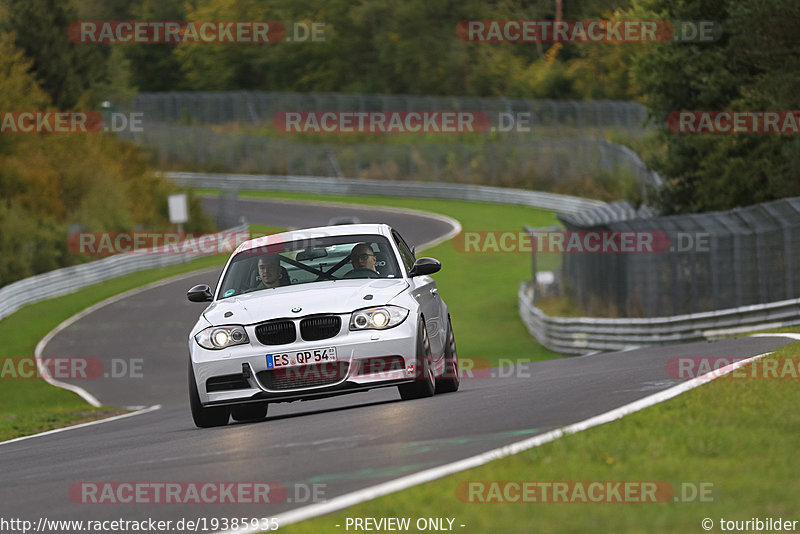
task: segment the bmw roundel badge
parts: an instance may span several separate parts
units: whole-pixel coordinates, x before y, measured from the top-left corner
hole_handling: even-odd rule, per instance
[[[303,309],[300,307],[295,307],[290,310],[294,313],[298,313]]]

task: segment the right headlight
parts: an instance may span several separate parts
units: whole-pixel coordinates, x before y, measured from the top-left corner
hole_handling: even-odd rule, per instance
[[[351,330],[361,330],[374,329],[381,330],[391,328],[400,324],[408,317],[409,310],[398,306],[386,305],[358,310],[352,313],[349,328]]]

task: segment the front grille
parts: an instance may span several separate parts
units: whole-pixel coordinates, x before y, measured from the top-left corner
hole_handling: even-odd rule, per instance
[[[240,372],[239,374],[223,375],[209,378],[206,382],[206,392],[227,391],[241,389],[247,389],[251,387]]]
[[[264,323],[259,325],[255,328],[256,336],[259,342],[265,345],[278,345],[292,343],[296,340],[296,331],[294,323],[289,320],[281,320]]]
[[[386,373],[405,369],[405,361],[403,357],[399,356],[386,356],[384,357],[377,357],[359,360],[358,375]]]
[[[301,337],[307,341],[314,341],[326,339],[336,336],[339,332],[341,328],[341,317],[334,315],[329,315],[325,316],[321,316],[305,318],[300,323],[300,327]]]
[[[315,364],[257,372],[257,378],[266,389],[273,390],[285,390],[321,386],[334,384],[346,378],[348,369],[348,362],[325,362],[327,363]]]

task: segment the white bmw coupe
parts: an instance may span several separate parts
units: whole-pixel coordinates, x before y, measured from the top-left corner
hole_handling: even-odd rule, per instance
[[[208,284],[195,286],[186,294],[191,302],[210,302],[189,335],[189,398],[193,419],[198,428],[226,425],[231,417],[237,421],[265,419],[269,403],[314,399],[396,385],[402,399],[416,399],[459,389],[459,367],[449,311],[430,275],[440,270],[441,264],[433,258],[415,258],[413,249],[388,225],[356,224],[313,228],[265,236],[242,243],[230,256],[213,294]]]

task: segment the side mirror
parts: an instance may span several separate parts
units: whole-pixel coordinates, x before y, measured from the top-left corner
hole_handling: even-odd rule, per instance
[[[205,284],[201,284],[193,287],[187,292],[187,297],[189,301],[196,302],[209,302],[213,300],[213,296],[211,290],[209,286]]]
[[[429,275],[437,272],[441,270],[441,264],[438,260],[431,258],[424,257],[416,260],[409,274],[413,277],[424,275]]]

